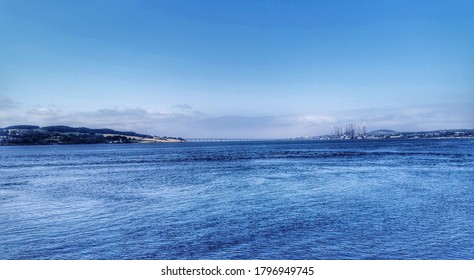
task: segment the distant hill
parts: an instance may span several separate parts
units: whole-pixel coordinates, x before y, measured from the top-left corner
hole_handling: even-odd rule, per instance
[[[143,134],[139,134],[131,131],[119,131],[106,128],[97,129],[93,129],[84,127],[80,127],[76,128],[67,126],[48,126],[46,127],[42,127],[41,129],[51,132],[67,133],[71,133],[100,134],[116,134],[128,136],[141,137],[151,137],[153,136]]]
[[[398,133],[397,131],[386,129],[379,129],[381,130],[377,130],[369,132],[369,134],[376,135],[385,135]]]
[[[106,128],[94,129],[83,127],[71,127],[62,125],[41,127],[33,125],[15,125],[0,129],[0,145],[37,145],[60,144],[87,144],[110,143],[145,143],[168,142],[184,142],[184,139],[177,137],[156,137],[144,134],[140,134],[132,131],[119,131]]]
[[[39,126],[31,125],[13,125],[15,126],[10,126],[3,129],[37,129],[41,128]]]
[[[31,130],[43,130],[48,132],[69,133],[73,133],[96,134],[115,134],[128,136],[141,137],[151,137],[153,136],[138,133],[130,131],[119,131],[111,129],[105,128],[98,129],[94,129],[83,127],[71,127],[62,125],[56,126],[50,126],[42,127],[34,125],[13,125],[15,126],[10,126],[3,129]]]

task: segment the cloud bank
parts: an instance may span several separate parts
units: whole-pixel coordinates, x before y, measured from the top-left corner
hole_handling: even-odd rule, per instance
[[[205,138],[209,137],[226,138],[282,138],[323,135],[331,133],[331,127],[335,125],[344,125],[350,122],[365,123],[368,130],[383,129],[392,129],[402,131],[408,131],[474,127],[474,118],[469,104],[461,105],[449,105],[420,108],[388,109],[374,109],[332,112],[321,114],[256,116],[211,116],[195,110],[188,104],[173,106],[171,111],[151,109],[122,107],[107,108],[90,111],[69,111],[53,106],[37,106],[33,108],[23,108],[8,97],[0,96],[0,127],[18,124],[30,124],[43,126],[54,125],[84,126],[94,128],[109,128],[121,130],[130,130],[142,133],[164,136],[178,136],[190,138]]]

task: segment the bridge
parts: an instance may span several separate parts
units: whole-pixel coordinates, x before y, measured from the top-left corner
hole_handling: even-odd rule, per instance
[[[188,142],[256,142],[277,141],[289,141],[293,139],[278,139],[258,138],[186,138],[184,139]]]

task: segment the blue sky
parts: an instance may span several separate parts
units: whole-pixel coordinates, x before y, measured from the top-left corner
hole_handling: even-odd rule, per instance
[[[369,130],[384,128],[407,131],[452,128],[474,128],[474,1],[353,1],[303,0],[207,1],[180,0],[158,1],[140,0],[50,1],[0,0],[0,127],[16,124],[64,125],[128,129],[150,134],[189,137],[290,137],[330,134],[331,126],[354,122],[365,122]]]

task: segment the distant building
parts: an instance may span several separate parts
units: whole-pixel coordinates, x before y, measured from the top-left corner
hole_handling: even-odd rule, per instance
[[[338,126],[333,126],[332,129],[332,137],[338,139],[365,139],[366,137],[366,127],[365,123],[361,124],[357,123],[349,123],[342,127]]]

